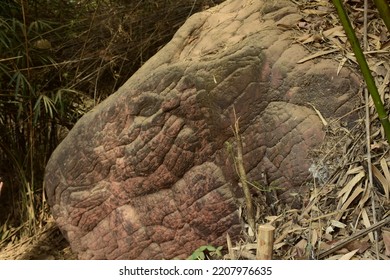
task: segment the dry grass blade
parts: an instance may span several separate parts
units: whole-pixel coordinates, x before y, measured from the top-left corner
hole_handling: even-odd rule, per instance
[[[334,27],[324,31],[322,34],[323,34],[323,36],[329,39],[335,37],[346,37],[346,35],[342,27],[343,26],[336,26]]]
[[[306,56],[308,57],[303,58],[297,62],[298,64],[303,63],[305,62],[313,59],[316,58],[332,53],[339,51],[339,49],[331,49],[333,50],[324,51],[320,51],[312,55]]]
[[[390,229],[382,229],[382,235],[386,251],[385,252],[386,255],[389,256],[390,256]]]
[[[235,254],[233,250],[233,247],[231,239],[229,234],[226,235],[227,245],[228,253],[228,257],[230,260],[234,260],[236,259]]]
[[[371,224],[371,223],[368,216],[366,209],[362,209],[362,213],[361,213],[362,215],[363,223],[366,228],[370,228]],[[368,234],[371,242],[373,243],[374,241],[374,237],[372,232],[371,232]]]
[[[346,173],[346,175],[350,175],[357,174],[364,170],[362,166],[359,165],[359,166],[349,169]]]
[[[363,193],[364,189],[363,189],[360,184],[348,198],[342,206],[340,210],[341,210],[341,213],[337,215],[335,219],[336,220],[340,220],[340,219],[342,216],[343,215],[342,212],[344,212],[355,199],[362,193]]]
[[[339,192],[338,197],[343,197],[342,199],[342,203],[344,203],[348,198],[350,194],[353,189],[361,180],[365,176],[365,172],[362,170],[349,181],[343,189]]]
[[[380,162],[380,164],[384,173],[386,179],[386,183],[384,184],[382,184],[382,186],[384,189],[386,199],[389,201],[390,187],[390,173],[388,167],[387,161],[383,158],[382,158]]]
[[[373,175],[377,178],[381,185],[386,196],[388,196],[389,190],[389,182],[383,175],[380,171],[378,171],[380,170],[373,165],[372,166]],[[387,191],[387,195],[386,193]]]
[[[390,80],[390,69],[387,69],[387,72],[379,88],[378,89],[379,92],[382,98],[386,97],[385,96],[386,89],[388,89],[388,87]],[[389,66],[385,64],[387,67],[385,68],[389,68]]]
[[[324,127],[328,126],[328,123],[322,115],[320,111],[312,104],[310,104],[315,111],[322,122],[324,126]]]
[[[247,183],[248,181],[246,173],[244,166],[243,157],[243,146],[239,126],[239,120],[236,116],[235,110],[233,111],[234,115],[235,121],[233,129],[234,136],[236,141],[237,154],[236,161],[238,173],[245,197],[247,216],[248,223],[254,235],[256,232],[254,214],[254,209],[253,205],[252,198],[249,187]]]
[[[339,258],[339,260],[350,260],[359,250],[360,249],[356,249],[352,251],[348,253],[347,253]]]

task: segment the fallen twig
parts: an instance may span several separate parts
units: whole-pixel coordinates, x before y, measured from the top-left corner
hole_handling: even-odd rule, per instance
[[[354,240],[375,230],[380,228],[388,223],[390,223],[390,216],[365,229],[355,233],[349,237],[337,243],[332,247],[331,248],[326,250],[319,254],[318,259],[322,259],[343,247],[347,244]]]
[[[254,234],[256,231],[255,226],[254,211],[252,199],[249,187],[247,183],[248,182],[243,160],[243,150],[242,141],[239,130],[239,122],[234,110],[235,123],[233,129],[234,137],[235,135],[237,153],[236,162],[240,180],[244,192],[247,209],[247,217],[248,223]]]

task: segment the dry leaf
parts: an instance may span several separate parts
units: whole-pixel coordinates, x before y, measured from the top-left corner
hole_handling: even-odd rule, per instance
[[[388,165],[385,159],[383,157],[380,162],[382,169],[386,178],[386,180],[387,184],[383,185],[384,190],[387,200],[389,200],[390,186],[390,173],[388,167]]]
[[[236,259],[231,240],[230,235],[227,233],[226,237],[228,250],[228,255],[231,260],[235,260]]]
[[[341,257],[340,256],[339,260],[350,260],[356,253],[359,249],[355,249],[357,250],[352,251],[348,253],[347,253]]]
[[[364,209],[363,207],[362,212],[363,223],[366,228],[369,228],[371,225],[367,212],[365,208]],[[370,239],[373,244],[374,241],[374,237],[372,232],[371,232],[368,234]]]
[[[379,170],[379,169],[372,165],[372,170],[373,174],[379,181],[384,191],[384,192],[389,189],[389,183]]]
[[[337,216],[335,220],[339,220],[342,216],[345,209],[346,210],[349,206],[359,194],[360,194],[364,191],[362,187],[359,185],[348,199],[342,206],[340,210],[343,210]]]
[[[284,229],[283,231],[275,241],[274,243],[279,243],[283,240],[291,233],[298,231],[303,231],[303,228],[297,225],[295,226],[289,227]]]
[[[342,26],[337,26],[323,32],[323,36],[329,39],[335,37],[346,37],[345,33]]]
[[[378,88],[379,93],[382,98],[384,98],[385,92],[388,87],[390,78],[390,72],[389,70],[384,78],[385,79],[381,82],[379,87]]]
[[[325,15],[329,13],[328,11],[321,11],[317,9],[306,9],[302,11],[304,12],[303,13],[310,15]]]
[[[268,222],[269,224],[273,224],[275,222],[279,219],[283,217],[283,215],[278,215],[280,216],[266,216],[265,218]]]
[[[359,208],[363,208],[368,199],[371,197],[371,193],[368,189],[367,187],[368,183],[368,179],[367,181],[366,179],[364,188],[365,190],[359,202]]]
[[[308,56],[298,61],[297,64],[299,64],[315,58],[320,57],[324,55],[326,55],[340,50],[338,49],[331,49],[333,50],[324,51],[320,51],[314,54]]]
[[[347,226],[343,223],[335,220],[331,220],[331,225],[338,228],[342,228],[342,229],[346,227]]]
[[[309,243],[314,247],[318,240],[318,233],[316,229],[312,230],[311,242]]]
[[[362,169],[362,171],[358,173],[355,177],[351,179],[343,189],[339,192],[338,197],[344,196],[343,197],[342,202],[344,203],[349,196],[350,193],[357,183],[365,176],[365,173]]]
[[[286,242],[280,242],[282,243],[278,243],[274,245],[274,250],[277,250],[281,248],[286,245]]]
[[[366,240],[353,240],[345,246],[349,251],[358,250],[358,253],[364,253],[369,247],[370,249],[371,244]]]
[[[317,109],[314,105],[309,103],[315,111],[325,127],[329,124],[328,123],[322,115],[320,111],[318,110]]]
[[[296,39],[297,41],[302,43],[303,42],[309,39],[312,35],[307,33],[305,34],[304,34]]]
[[[382,230],[382,235],[386,250],[385,253],[386,256],[390,256],[390,231],[384,230]]]
[[[382,149],[384,146],[385,145],[381,142],[374,141],[370,146],[371,150],[380,149]]]
[[[342,68],[347,60],[345,57],[341,59],[337,69],[337,75],[339,75],[339,74],[342,69]]]
[[[328,241],[332,241],[333,240],[333,236],[330,234],[326,233],[322,235],[322,239],[323,238]],[[333,229],[332,230],[333,232]]]
[[[330,233],[334,232],[334,231],[333,227],[329,226],[326,228],[326,234],[330,235]]]
[[[359,173],[364,170],[362,166],[360,164],[358,167],[350,168],[346,173],[347,175],[351,175]]]
[[[326,259],[327,260],[340,260],[338,259],[342,256],[338,255],[333,255],[335,256],[332,256]]]
[[[294,247],[294,251],[296,251],[292,253],[294,254],[295,252],[295,256],[300,259],[306,258],[305,257],[306,249],[307,245],[307,241],[305,239],[301,239]]]

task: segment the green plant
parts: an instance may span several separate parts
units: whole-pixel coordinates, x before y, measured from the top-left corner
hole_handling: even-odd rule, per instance
[[[211,245],[204,245],[195,250],[187,259],[190,260],[203,260],[210,259],[214,257],[222,257],[222,253],[221,251],[223,248],[223,246],[215,247]]]

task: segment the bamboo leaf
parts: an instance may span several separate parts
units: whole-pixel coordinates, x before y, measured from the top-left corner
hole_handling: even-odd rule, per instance
[[[387,162],[386,161],[383,157],[382,160],[380,162],[381,166],[386,178],[386,184],[384,185],[383,186],[385,194],[385,195],[388,201],[390,198],[390,174]]]
[[[339,192],[338,197],[344,196],[342,200],[343,204],[346,201],[350,194],[352,190],[358,182],[360,182],[361,179],[364,178],[365,174],[363,170],[362,170],[349,181],[343,189]]]
[[[360,249],[356,249],[352,251],[348,253],[347,253],[339,258],[339,260],[350,260],[359,250]]]

